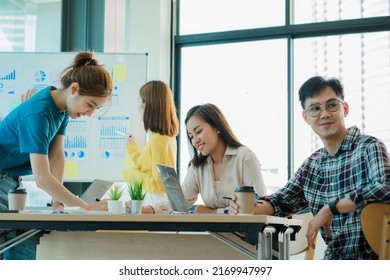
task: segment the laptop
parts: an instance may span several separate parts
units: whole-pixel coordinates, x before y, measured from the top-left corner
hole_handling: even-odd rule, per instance
[[[114,183],[112,182],[102,180],[98,179],[95,179],[81,195],[80,198],[87,202],[87,203],[91,204],[96,202],[96,198],[100,200],[107,191]]]
[[[170,204],[174,214],[189,214],[189,209],[181,186],[180,181],[175,169],[169,166],[157,163],[156,165],[162,182]]]
[[[96,203],[98,201],[103,198],[103,197],[111,186],[114,184],[113,182],[101,180],[99,179],[95,179],[80,196],[80,198],[90,204]],[[89,211],[81,207],[77,206],[65,206],[64,209],[64,213],[71,214],[80,214],[95,213],[104,214],[109,212],[101,211]]]

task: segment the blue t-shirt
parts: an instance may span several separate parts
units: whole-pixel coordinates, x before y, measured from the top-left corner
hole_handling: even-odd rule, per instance
[[[33,174],[30,161],[30,153],[34,153],[48,155],[51,144],[57,134],[65,135],[66,127],[69,120],[69,116],[67,112],[60,112],[55,104],[50,92],[50,87],[46,87],[10,112],[0,124],[0,171],[5,171],[11,174],[20,176]]]

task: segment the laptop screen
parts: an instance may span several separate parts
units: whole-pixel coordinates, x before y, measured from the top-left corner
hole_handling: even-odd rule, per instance
[[[103,196],[107,191],[113,184],[113,182],[106,181],[97,179],[96,178],[80,197],[82,199],[88,203],[90,204],[96,202],[96,199],[101,199]]]
[[[176,172],[174,168],[164,165],[157,163],[156,165],[159,172],[160,176],[162,182],[167,195],[169,201],[172,208],[173,212],[185,213],[189,212],[188,206],[181,187],[180,181]]]

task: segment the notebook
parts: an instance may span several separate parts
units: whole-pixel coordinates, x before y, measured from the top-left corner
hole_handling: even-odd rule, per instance
[[[175,169],[169,166],[157,163],[156,165],[162,182],[170,204],[174,214],[188,214],[189,212],[188,206],[181,186],[180,181]]]
[[[80,197],[82,199],[88,203],[91,204],[96,202],[96,199],[101,199],[103,196],[107,191],[114,183],[112,182],[96,179],[88,186],[88,187]]]

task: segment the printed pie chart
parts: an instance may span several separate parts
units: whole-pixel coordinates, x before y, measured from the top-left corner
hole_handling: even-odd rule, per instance
[[[46,79],[46,73],[44,71],[40,70],[38,72],[37,70],[34,74],[34,77],[35,81],[40,83],[41,82],[45,81]]]

